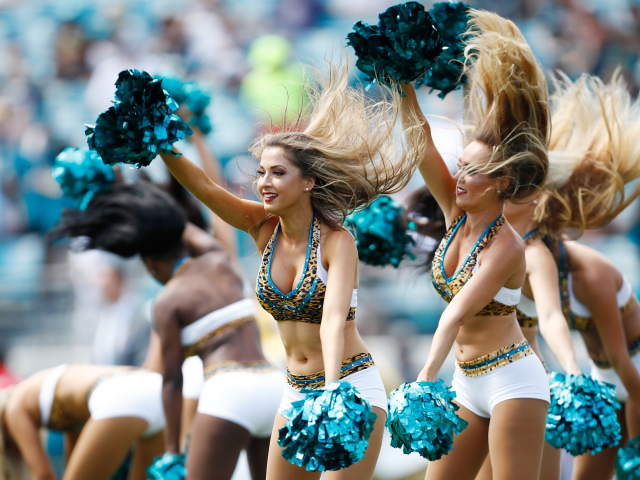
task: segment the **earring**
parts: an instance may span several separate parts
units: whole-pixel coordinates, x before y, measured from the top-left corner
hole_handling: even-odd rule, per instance
[[[500,194],[503,192],[499,189],[497,189],[497,193]]]
[[[539,201],[535,200],[533,201],[534,205],[537,205],[539,203],[537,202]]]
[[[308,189],[310,188],[305,188],[306,191],[310,190]]]

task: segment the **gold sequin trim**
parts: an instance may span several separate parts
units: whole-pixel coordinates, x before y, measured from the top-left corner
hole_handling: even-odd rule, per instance
[[[267,360],[262,360],[254,362],[239,362],[231,360],[219,362],[208,366],[204,369],[204,375],[206,380],[217,374],[232,372],[237,372],[241,371],[255,373],[268,373],[276,370],[276,368],[269,364]]]
[[[520,341],[473,360],[465,362],[456,361],[456,365],[465,376],[472,377],[479,376],[497,369],[534,353],[526,339]]]
[[[230,330],[243,326],[250,323],[254,323],[255,319],[253,315],[244,317],[231,321],[208,333],[195,343],[191,345],[182,348],[182,353],[183,359],[197,354],[197,352],[205,349],[208,343]]]
[[[298,390],[306,387],[314,389],[319,388],[325,385],[325,370],[313,374],[301,375],[292,374],[287,368],[287,383],[294,388]],[[342,379],[357,372],[362,371],[375,365],[374,361],[369,353],[361,353],[350,358],[343,360],[341,368],[340,379]]]

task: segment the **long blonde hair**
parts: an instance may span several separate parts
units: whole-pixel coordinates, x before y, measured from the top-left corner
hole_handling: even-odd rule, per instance
[[[314,212],[323,222],[333,228],[340,228],[349,212],[368,206],[378,195],[398,192],[409,182],[420,160],[426,144],[422,129],[416,120],[403,135],[396,135],[395,129],[400,123],[398,117],[400,96],[396,89],[380,86],[380,94],[375,98],[366,94],[362,86],[350,87],[348,79],[349,72],[346,53],[336,65],[328,61],[328,73],[324,74],[317,68],[308,68],[306,73],[311,73],[309,81],[305,81],[306,107],[292,126],[272,126],[269,132],[256,139],[248,150],[259,160],[265,148],[278,147],[283,149],[287,158],[299,168],[303,177],[315,176],[316,181],[310,195]]]
[[[499,194],[500,198],[516,203],[524,203],[536,196],[544,185],[548,169],[548,160],[546,146],[550,132],[550,120],[547,85],[544,73],[519,29],[513,22],[488,11],[471,9],[467,12],[470,18],[465,49],[465,72],[469,89],[465,99],[466,142],[478,141],[488,146],[492,151],[486,166],[481,170],[493,177],[508,177],[510,181],[508,187]]]
[[[640,193],[640,185],[636,185],[631,191],[625,191],[625,185],[640,177],[640,102],[632,99],[618,68],[607,85],[596,76],[584,74],[575,82],[560,72],[553,82],[555,89],[551,98],[553,131],[550,142],[550,172],[546,195],[536,209],[535,216],[545,234],[557,236],[566,235],[576,237],[586,229],[594,229],[606,225],[631,203]]]

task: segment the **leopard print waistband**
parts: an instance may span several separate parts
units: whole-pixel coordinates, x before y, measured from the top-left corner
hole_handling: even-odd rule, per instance
[[[310,388],[314,389],[319,388],[325,385],[325,370],[313,374],[301,375],[292,374],[287,368],[287,383],[292,387],[298,390],[305,388]],[[350,358],[343,360],[340,375],[340,380],[357,372],[362,371],[375,365],[374,361],[369,353],[360,353]]]
[[[456,361],[456,365],[465,376],[472,377],[483,375],[534,353],[526,339],[507,346],[471,361],[463,362]]]

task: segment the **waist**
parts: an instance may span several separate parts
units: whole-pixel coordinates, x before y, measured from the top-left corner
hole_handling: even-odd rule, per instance
[[[600,369],[608,369],[612,368],[612,365],[608,358],[603,355],[602,356],[590,357],[594,364]],[[631,358],[640,352],[640,337],[639,337],[632,341],[628,347],[628,353]]]
[[[535,353],[525,338],[519,341],[506,346],[470,361],[456,361],[457,368],[466,376],[473,377],[485,374],[511,363],[519,359]]]
[[[233,372],[267,373],[277,370],[266,360],[250,361],[246,362],[231,360],[223,361],[212,364],[204,368],[205,381],[217,374]]]
[[[216,342],[225,334],[250,324],[255,324],[255,317],[252,315],[230,321],[224,324],[202,336],[199,340],[192,344],[182,347],[182,354],[183,358],[195,355],[203,356],[206,352],[208,350],[215,346]]]
[[[303,388],[319,388],[325,385],[325,370],[310,374],[292,374],[287,367],[287,383],[294,388],[299,390]],[[340,380],[352,374],[366,369],[375,365],[374,361],[369,353],[360,353],[352,357],[343,360],[340,372]]]

